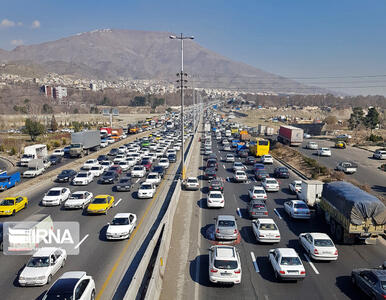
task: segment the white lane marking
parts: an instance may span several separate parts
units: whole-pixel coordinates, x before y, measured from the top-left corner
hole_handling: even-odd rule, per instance
[[[75,249],[79,248],[80,245],[88,238],[89,234],[88,234],[73,248]]]
[[[237,212],[240,217],[242,217],[241,213],[240,208],[237,208]]]
[[[259,270],[256,260],[254,253],[251,251],[250,253],[254,267],[256,272],[257,272],[258,274]]]
[[[264,296],[265,300],[269,300],[269,299],[268,295],[265,294]]]
[[[254,182],[256,182],[258,181],[254,178],[252,178]]]
[[[123,200],[121,198],[115,203],[114,207],[115,207]]]
[[[139,182],[140,178],[138,178],[135,183],[135,184]]]
[[[306,259],[309,263],[312,268],[316,274],[319,274],[319,272],[311,261],[309,257],[308,258],[307,254],[304,253],[304,255]]]
[[[274,209],[274,211],[279,218],[282,219],[282,218],[278,211],[276,210],[278,209]]]

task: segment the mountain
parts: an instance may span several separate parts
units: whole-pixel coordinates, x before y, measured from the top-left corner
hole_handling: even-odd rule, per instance
[[[170,33],[127,30],[116,30],[104,29],[75,35],[57,40],[34,45],[28,45],[19,46],[11,51],[0,50],[0,62],[23,64],[38,65],[48,72],[70,75],[92,79],[100,79],[111,80],[127,78],[138,79],[163,79],[170,82],[176,79],[175,75],[180,69],[180,45],[179,41],[169,39]],[[184,56],[184,71],[195,76],[190,84],[199,87],[246,89],[252,91],[267,91],[281,93],[324,93],[323,89],[307,87],[295,81],[263,71],[243,63],[231,60],[201,46],[193,40],[185,41]]]

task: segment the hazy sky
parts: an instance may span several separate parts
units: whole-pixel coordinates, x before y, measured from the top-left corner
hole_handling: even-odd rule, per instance
[[[181,32],[195,36],[197,42],[205,47],[235,60],[240,61],[270,72],[292,78],[302,82],[356,94],[386,94],[386,0],[380,0],[280,0],[242,0],[236,1],[196,0],[192,1],[142,0],[107,0],[103,1],[75,0],[2,0],[0,15],[0,48],[9,50],[20,44],[31,44],[45,42],[81,32],[104,28]]]

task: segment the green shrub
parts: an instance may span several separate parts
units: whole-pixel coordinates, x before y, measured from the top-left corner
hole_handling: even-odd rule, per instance
[[[64,147],[67,143],[67,142],[66,138],[62,138],[62,144]]]
[[[52,149],[52,148],[51,144],[48,144],[47,142],[47,149],[48,151]]]
[[[58,141],[54,141],[53,143],[53,147],[56,148],[60,147],[60,142]]]
[[[16,154],[16,150],[15,147],[12,147],[9,153],[11,156],[15,155]]]
[[[2,145],[0,145],[0,152],[4,152],[4,146]]]
[[[374,142],[378,142],[383,141],[383,140],[382,136],[373,134],[372,134],[366,139],[369,141]]]

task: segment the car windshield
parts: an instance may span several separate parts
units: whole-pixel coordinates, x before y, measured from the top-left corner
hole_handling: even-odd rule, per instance
[[[188,179],[187,182],[190,183],[195,183],[198,181],[195,179]]]
[[[134,167],[133,170],[138,171],[140,171],[144,169],[141,167]]]
[[[303,203],[296,203],[294,206],[295,208],[300,209],[308,209],[307,205]]]
[[[120,183],[129,183],[130,180],[128,179],[122,179],[121,178]]]
[[[157,179],[157,175],[153,174],[149,174],[151,175],[148,175],[148,179]]]
[[[141,185],[140,189],[151,189],[152,187],[153,186],[146,184],[142,184],[144,185]]]
[[[265,193],[264,190],[258,189],[256,190],[254,190],[254,194],[264,194]]]
[[[284,265],[292,265],[290,266],[297,265],[301,265],[301,262],[299,258],[297,257],[282,257],[281,259],[281,263],[279,264]]]
[[[277,183],[276,180],[266,180],[266,183],[271,184],[276,184]]]
[[[242,163],[237,162],[233,165],[236,166],[242,166]]]
[[[110,177],[114,175],[114,172],[107,172],[103,175],[106,177]]]
[[[112,222],[112,225],[126,225],[130,224],[130,222],[128,218],[114,218]]]
[[[0,178],[0,182],[8,182],[10,178],[8,177],[4,177],[6,178]]]
[[[100,170],[100,167],[99,166],[95,166],[90,169],[92,170]]]
[[[71,173],[71,170],[63,170],[61,173],[61,175],[67,175]]]
[[[275,224],[261,224],[260,226],[260,230],[277,230],[277,228]]]
[[[109,162],[105,161],[107,162],[102,162],[101,165],[105,166],[109,166],[110,164],[110,162]]]
[[[244,175],[244,172],[240,171],[239,171],[235,173],[237,174],[236,175],[240,176]]]
[[[210,198],[222,198],[222,194],[218,193],[212,193],[211,195],[210,193]]]
[[[289,171],[285,168],[279,168],[278,171],[283,172],[287,172]]]
[[[218,269],[235,269],[239,266],[238,265],[237,261],[231,260],[215,260],[214,263],[214,267]]]
[[[52,190],[48,192],[47,195],[48,196],[59,196],[60,195],[60,191],[58,190]]]
[[[88,177],[88,174],[86,173],[80,173],[76,176],[79,177],[83,178]]]
[[[70,292],[51,292],[49,291],[45,297],[42,299],[47,300],[73,300],[73,294]]]
[[[6,199],[5,199],[0,202],[0,206],[10,206],[14,205],[14,200]]]
[[[333,247],[334,245],[330,239],[315,239],[314,244],[316,245],[314,246],[323,247]]]
[[[27,264],[27,267],[31,267],[35,268],[40,267],[48,267],[49,265],[50,260],[49,257],[32,257]]]
[[[71,198],[76,199],[83,199],[85,198],[85,194],[81,193],[75,193],[71,195]]]
[[[231,220],[221,220],[218,222],[218,226],[221,227],[233,227],[235,226],[235,222]]]
[[[107,198],[95,198],[93,201],[94,204],[103,204],[107,203]]]

